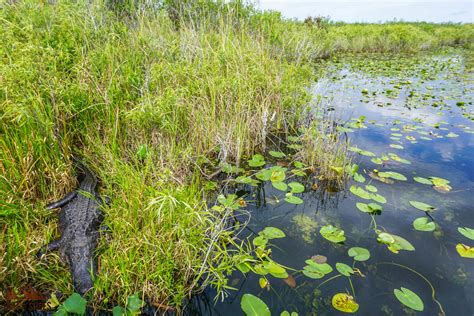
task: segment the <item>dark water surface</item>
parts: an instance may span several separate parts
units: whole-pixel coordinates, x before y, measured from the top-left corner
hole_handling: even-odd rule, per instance
[[[299,206],[282,202],[257,206],[254,196],[247,199],[251,218],[248,231],[259,231],[268,226],[278,227],[287,234],[285,238],[272,240],[272,259],[283,265],[301,271],[306,260],[317,254],[325,255],[332,268],[338,261],[352,266],[353,260],[347,254],[348,249],[355,246],[367,248],[372,255],[368,261],[355,263],[362,275],[351,275],[356,300],[360,307],[356,315],[437,315],[441,313],[440,307],[432,298],[431,284],[446,315],[474,315],[474,259],[463,258],[456,252],[456,244],[461,243],[474,247],[474,242],[459,233],[458,227],[474,227],[474,167],[473,78],[461,53],[438,56],[428,56],[425,64],[411,58],[401,59],[396,66],[385,57],[370,57],[353,62],[343,60],[329,71],[326,79],[318,81],[313,88],[316,109],[335,109],[330,114],[340,122],[349,122],[362,116],[366,128],[353,129],[348,135],[351,145],[373,152],[379,157],[392,152],[412,163],[405,164],[390,160],[381,165],[374,164],[370,157],[354,154],[354,162],[360,165],[360,172],[366,179],[365,184],[358,184],[351,179],[346,188],[354,184],[362,187],[372,183],[387,200],[380,215],[373,216],[379,230],[402,236],[415,247],[415,251],[401,251],[397,254],[390,252],[384,244],[378,243],[372,216],[357,209],[356,202],[367,202],[348,192],[330,193],[306,187],[306,192],[299,195],[305,202]],[[322,284],[326,280],[339,273],[335,270],[323,279],[313,280],[298,272],[288,271],[296,280],[296,288],[291,288],[280,279],[269,277],[270,290],[259,287],[259,276],[253,273],[245,275],[238,271],[233,274],[229,283],[236,288],[223,302],[219,302],[201,313],[215,315],[243,315],[240,303],[243,294],[249,293],[257,296],[267,304],[274,316],[285,310],[303,315],[343,315],[331,306],[331,297],[337,293],[353,293],[347,277],[341,276]],[[430,214],[438,227],[432,232],[415,231],[412,221],[426,214],[409,205],[408,200],[422,201],[438,208]],[[424,312],[416,312],[402,305],[394,296],[393,289],[405,287],[418,294],[424,303]],[[435,176],[449,180],[452,190],[447,193],[438,192],[430,186],[414,182],[414,176],[426,177]],[[345,244],[332,243],[321,236],[319,229],[327,223],[345,230]],[[367,174],[374,169],[399,172],[409,179],[386,184],[372,178]],[[283,200],[284,194],[268,184],[264,187],[268,203],[276,196]],[[402,145],[403,149],[390,148],[390,144]]]

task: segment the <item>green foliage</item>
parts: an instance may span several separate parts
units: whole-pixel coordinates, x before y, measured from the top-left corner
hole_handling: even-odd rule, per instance
[[[271,315],[270,311],[267,306],[262,300],[255,296],[251,294],[245,294],[242,296],[241,303],[241,307],[245,314],[245,315],[250,316],[269,316]]]
[[[71,314],[85,315],[87,301],[79,294],[78,293],[74,293],[62,303],[54,314],[54,315],[61,316]]]

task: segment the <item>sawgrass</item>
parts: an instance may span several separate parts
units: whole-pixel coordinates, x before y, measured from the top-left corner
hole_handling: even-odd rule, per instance
[[[260,13],[240,3],[200,2],[197,7],[187,0],[182,6],[170,1],[164,10],[144,5],[151,2],[124,2],[122,7],[100,2],[62,1],[52,4],[35,1],[20,1],[10,5],[1,3],[0,18],[0,230],[0,290],[31,285],[45,291],[72,292],[68,270],[54,252],[38,261],[34,254],[49,241],[58,237],[57,214],[44,208],[45,204],[61,197],[76,186],[70,155],[74,152],[82,157],[101,179],[100,192],[113,200],[104,210],[109,231],[104,233],[99,249],[99,271],[91,299],[97,307],[109,306],[136,292],[155,304],[179,307],[190,294],[209,284],[220,290],[227,288],[226,274],[232,269],[232,254],[226,246],[231,236],[225,224],[225,215],[209,211],[207,205],[211,196],[204,188],[210,187],[204,174],[212,174],[222,162],[238,163],[241,158],[265,149],[266,136],[273,132],[292,132],[311,99],[306,89],[317,76],[317,60],[341,52],[415,52],[444,45],[464,45],[472,40],[472,25],[389,24],[385,25],[329,25],[323,29],[292,21],[283,21],[278,13]],[[330,172],[331,166],[344,164],[345,153],[333,140],[338,137],[326,137],[307,143],[336,149],[320,159],[306,151],[307,160]]]

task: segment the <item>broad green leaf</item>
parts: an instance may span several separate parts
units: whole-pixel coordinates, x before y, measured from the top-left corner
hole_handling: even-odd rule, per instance
[[[304,201],[300,198],[293,195],[291,194],[293,193],[287,193],[285,199],[285,201],[291,204],[302,204]]]
[[[367,213],[374,213],[381,212],[383,207],[375,203],[370,203],[368,204],[364,203],[356,203],[356,207],[361,211]]]
[[[241,303],[241,308],[247,316],[272,316],[268,307],[262,300],[255,296],[251,294],[245,294],[242,296]]]
[[[370,257],[370,253],[368,249],[360,247],[353,247],[348,250],[348,254],[349,256],[354,258],[354,260],[359,261],[365,261],[369,259]]]
[[[282,158],[286,156],[286,154],[280,151],[269,151],[269,154],[274,157],[277,158]]]
[[[284,232],[281,230],[277,228],[273,227],[265,227],[262,232],[262,233],[266,238],[270,240],[271,239],[283,238],[286,236]]]
[[[134,295],[130,295],[127,299],[127,303],[126,307],[130,312],[135,313],[139,311],[144,304],[144,302],[139,298],[138,294],[132,294]]]
[[[414,201],[409,201],[409,204],[415,208],[419,210],[427,212],[431,212],[435,210],[436,208],[428,204],[422,202]]]
[[[112,315],[115,316],[121,316],[126,315],[126,309],[123,307],[119,306],[115,306],[112,310]]]
[[[353,178],[356,182],[363,183],[364,183],[366,179],[365,178],[364,176],[358,173],[355,173],[353,177]]]
[[[269,169],[265,169],[261,170],[255,174],[255,177],[260,180],[265,181],[269,181],[272,175],[272,171]]]
[[[320,230],[321,235],[326,239],[330,241],[335,243],[339,243],[343,242],[347,239],[344,235],[344,231],[338,228],[331,225],[324,225]]]
[[[292,193],[300,193],[304,192],[305,188],[301,183],[297,182],[291,182],[287,185],[290,187]]]
[[[473,228],[463,227],[458,227],[458,231],[464,236],[472,240],[474,240],[474,230]]]
[[[415,219],[413,222],[413,226],[416,230],[421,231],[426,231],[431,232],[429,231],[434,231],[436,227],[436,224],[428,219],[427,217],[422,217]]]
[[[247,161],[250,167],[258,167],[263,166],[265,165],[265,161],[263,156],[259,154],[255,154],[257,155],[253,155],[252,159]]]
[[[417,311],[422,311],[424,310],[424,306],[423,302],[419,296],[415,293],[407,288],[402,287],[399,289],[394,289],[394,294],[397,299],[403,304],[408,307]]]
[[[82,296],[77,293],[73,293],[62,305],[62,306],[68,314],[69,313],[73,313],[81,315],[84,315],[86,310],[86,301]]]
[[[365,187],[367,191],[374,193],[376,193],[378,190],[375,186],[371,185],[366,185]]]
[[[384,178],[391,178],[396,180],[405,181],[408,179],[403,175],[399,173],[391,171],[386,171],[388,172],[378,172],[377,176]]]
[[[429,185],[433,185],[432,181],[428,179],[421,177],[414,177],[413,179],[417,182],[423,184]]]
[[[384,204],[387,202],[386,198],[383,196],[377,193],[371,193],[370,196],[371,199],[379,203]]]
[[[339,273],[343,275],[349,277],[352,273],[353,275],[354,271],[351,267],[346,264],[342,263],[336,263],[336,268]]]
[[[332,298],[332,306],[337,310],[347,313],[354,313],[358,311],[359,307],[358,303],[355,301],[353,297],[345,293],[336,293]]]
[[[283,181],[279,182],[273,182],[272,180],[272,186],[278,190],[282,191],[286,191],[287,189],[287,184],[284,182]]]
[[[363,199],[371,199],[370,193],[364,190],[363,188],[352,185],[350,188],[350,192],[355,195]]]
[[[371,161],[376,164],[381,164],[383,163],[382,159],[381,159],[377,157],[376,158],[372,158]]]

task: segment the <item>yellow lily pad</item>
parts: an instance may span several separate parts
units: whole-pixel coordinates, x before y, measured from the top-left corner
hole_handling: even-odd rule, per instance
[[[347,313],[355,313],[359,308],[359,304],[355,301],[353,297],[345,293],[338,293],[333,296],[332,300],[332,304],[334,308],[340,311]]]
[[[471,247],[464,244],[457,244],[456,247],[456,249],[460,256],[466,258],[474,258],[474,247]]]

